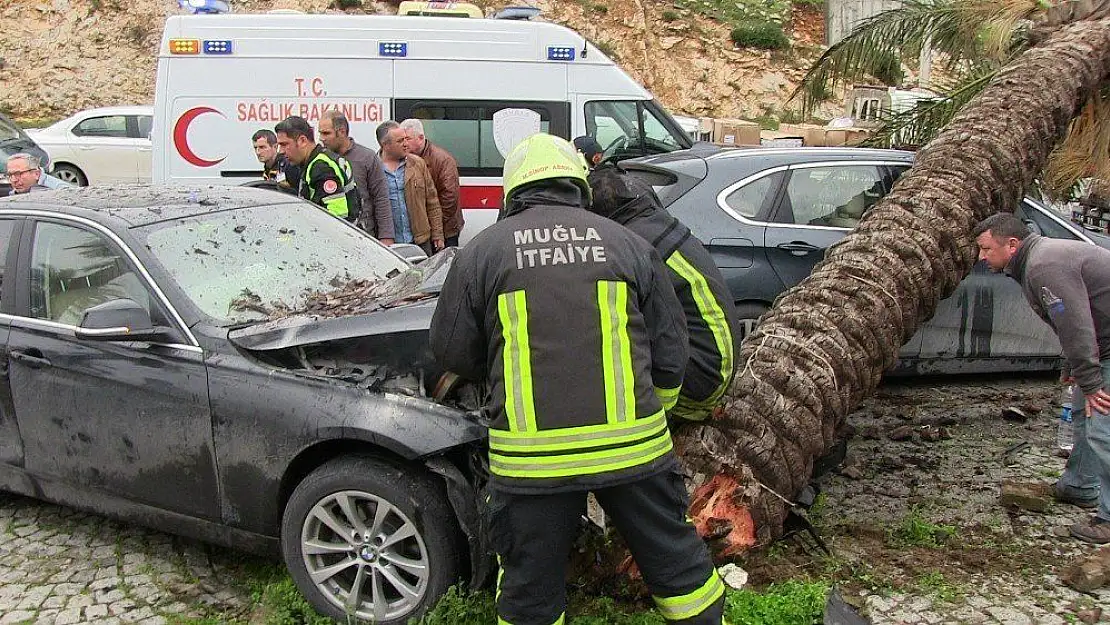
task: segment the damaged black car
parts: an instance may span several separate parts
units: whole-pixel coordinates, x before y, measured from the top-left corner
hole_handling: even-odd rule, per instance
[[[420,615],[460,579],[482,584],[491,566],[480,537],[477,502],[485,483],[484,430],[478,413],[486,390],[436,368],[426,337],[438,290],[453,256],[449,250],[415,266],[352,226],[300,200],[266,190],[228,187],[134,187],[63,189],[0,200],[0,334],[4,350],[0,418],[0,488],[240,549],[281,555],[300,591],[321,613],[382,623],[402,623]]]

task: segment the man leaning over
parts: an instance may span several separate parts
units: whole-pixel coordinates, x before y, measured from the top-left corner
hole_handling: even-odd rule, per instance
[[[1105,389],[1110,388],[1110,251],[1085,242],[1054,239],[1032,234],[1022,221],[1010,214],[998,213],[979,223],[974,231],[982,260],[995,272],[1003,271],[1020,283],[1026,298],[1036,313],[1052,326],[1060,340],[1065,359],[1063,380],[1075,382],[1074,445],[1063,474],[1055,487],[1055,498],[1084,508],[1097,508],[1097,512],[1089,521],[1073,525],[1069,530],[1075,538],[1097,544],[1110,544],[1110,393]]]

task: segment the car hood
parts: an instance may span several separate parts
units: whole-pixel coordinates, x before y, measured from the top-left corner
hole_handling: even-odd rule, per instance
[[[255,351],[267,351],[307,345],[412,332],[427,332],[430,328],[431,320],[437,301],[433,295],[415,303],[352,316],[332,317],[293,316],[229,331],[228,339],[234,344],[244,349]]]

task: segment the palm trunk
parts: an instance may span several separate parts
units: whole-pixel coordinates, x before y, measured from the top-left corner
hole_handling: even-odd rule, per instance
[[[977,255],[970,232],[977,221],[994,212],[1014,208],[1075,115],[1110,72],[1110,17],[1060,26],[1016,60],[932,142],[918,154],[915,166],[902,177],[891,193],[868,212],[855,230],[834,246],[806,280],[784,293],[740,348],[740,368],[722,415],[708,423],[688,426],[676,433],[676,444],[688,469],[697,474],[691,513],[703,535],[713,535],[717,554],[725,556],[779,535],[788,508],[783,499],[792,499],[810,478],[814,460],[830,447],[847,414],[875,389],[883,372],[893,363],[900,348],[969,272]]]

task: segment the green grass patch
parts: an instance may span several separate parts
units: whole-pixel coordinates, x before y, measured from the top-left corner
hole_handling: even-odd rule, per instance
[[[788,48],[790,43],[784,32],[781,24],[769,21],[755,20],[749,20],[740,23],[731,30],[730,38],[736,46],[769,50],[780,50]]]
[[[662,12],[662,19],[667,22],[672,22],[676,21],[680,18],[680,14],[678,12],[671,10],[666,10]]]
[[[957,587],[948,581],[940,571],[930,571],[919,577],[918,584],[921,588],[943,602],[948,603],[957,603],[963,599],[964,593]]]
[[[825,582],[790,581],[772,585],[762,592],[744,589],[739,591],[727,590],[725,616],[732,625],[809,625],[820,623],[829,587]],[[457,588],[451,589],[423,619],[410,621],[410,625],[485,625],[496,621],[496,612],[492,593],[486,591],[468,593]],[[608,598],[595,598],[572,593],[570,612],[576,625],[665,625],[665,621],[656,611],[618,602]]]
[[[922,516],[921,511],[917,508],[913,508],[902,520],[899,524],[890,531],[890,542],[898,546],[911,547],[939,548],[955,535],[957,529],[953,526],[933,523]]]

